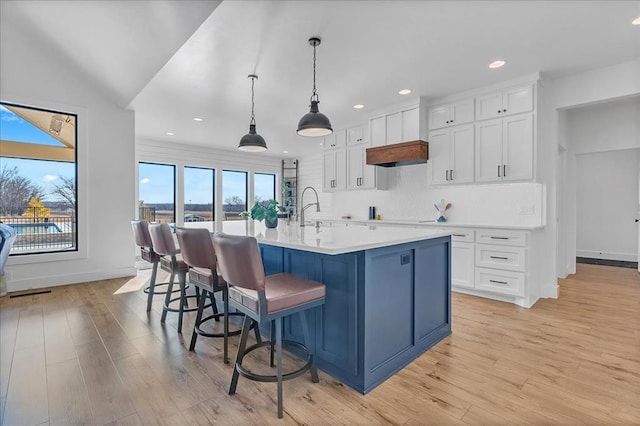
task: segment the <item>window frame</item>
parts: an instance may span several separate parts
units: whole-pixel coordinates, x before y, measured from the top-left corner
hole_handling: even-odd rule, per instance
[[[138,198],[137,202],[139,205],[140,193],[140,178],[139,174],[140,168],[140,164],[167,166],[172,167],[173,171],[173,221],[169,223],[176,224],[177,204],[176,198],[177,194],[177,166],[176,164],[147,161],[139,160],[141,161],[137,161],[137,182],[138,186],[137,197]],[[136,217],[139,213],[139,209],[136,213]]]
[[[187,168],[194,169],[207,170],[212,172],[212,189],[213,187],[212,196],[212,222],[216,222],[216,176],[217,170],[213,167],[197,166],[183,165],[183,177],[182,181],[183,191],[183,224],[184,222],[184,212],[186,205],[186,196],[184,196],[186,188],[186,180],[184,174]]]

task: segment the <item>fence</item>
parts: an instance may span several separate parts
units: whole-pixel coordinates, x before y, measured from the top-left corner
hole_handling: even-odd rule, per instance
[[[59,212],[55,215],[51,215],[50,211],[46,211],[36,207],[26,215],[0,216],[0,222],[1,222],[15,229],[17,234],[11,252],[13,254],[48,251],[56,251],[69,250],[75,248],[76,244],[76,220],[73,211],[65,212],[64,216]]]
[[[149,222],[155,222],[156,220],[156,208],[154,207],[139,207],[139,216],[138,216],[140,220],[145,220]]]

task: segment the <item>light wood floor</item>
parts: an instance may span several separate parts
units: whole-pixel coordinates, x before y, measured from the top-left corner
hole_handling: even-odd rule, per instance
[[[138,277],[53,288],[50,294],[0,300],[0,417],[5,425],[61,425],[82,424],[101,425],[178,424],[485,424],[489,425],[558,424],[640,424],[640,280],[635,270],[592,265],[578,265],[578,274],[561,281],[559,300],[541,300],[531,309],[460,294],[453,294],[453,334],[368,395],[361,395],[321,372],[319,384],[312,384],[307,375],[285,383],[285,419],[277,421],[275,405],[275,385],[240,379],[237,396],[226,395],[232,366],[223,364],[220,339],[199,338],[195,353],[187,350],[194,314],[188,315],[183,338],[176,331],[176,314],[170,314],[166,326],[160,326],[160,298],[156,298],[152,314],[146,317],[144,296],[139,289],[149,275],[143,270]],[[234,337],[231,346],[234,354],[238,337]]]

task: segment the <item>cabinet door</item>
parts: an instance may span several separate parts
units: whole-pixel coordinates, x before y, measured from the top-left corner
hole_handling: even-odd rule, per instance
[[[442,129],[440,130],[429,132],[429,162],[431,163],[432,173],[432,183],[437,184],[444,184],[449,183],[449,173],[448,173],[450,161],[449,156],[450,151],[449,146],[449,129]]]
[[[503,172],[503,180],[516,180],[531,179],[533,176],[533,137],[532,114],[528,113],[515,116],[502,118],[503,123],[502,140],[502,155],[504,167]]]
[[[475,178],[476,182],[501,180],[502,172],[502,119],[494,119],[494,120],[477,123],[475,129],[475,151],[476,155],[475,164]]]
[[[450,152],[449,163],[450,167],[449,180],[450,183],[464,183],[473,182],[474,178],[474,129],[473,125],[468,125],[457,126],[450,129],[450,135],[449,144]]]
[[[449,105],[441,105],[443,106],[434,107],[429,109],[429,129],[432,130],[448,126],[450,107]]]
[[[347,145],[353,145],[365,143],[364,132],[364,126],[357,126],[359,127],[354,127],[347,130]]]
[[[476,115],[475,120],[482,120],[494,118],[502,116],[502,92],[496,92],[476,97],[475,103]]]
[[[392,114],[386,116],[386,144],[392,144],[396,143],[403,142],[402,137],[402,116],[400,112]]]
[[[503,93],[503,111],[502,115],[508,115],[531,111],[533,108],[533,85],[527,85],[506,90]]]
[[[386,116],[382,116],[370,120],[370,138],[371,146],[380,146],[386,144]]]
[[[323,191],[334,191],[334,184],[336,176],[335,169],[336,171],[336,151],[329,150],[324,152],[323,165]]]
[[[335,151],[335,179],[336,181],[334,189],[341,190],[346,189],[347,181],[347,176],[346,172],[347,168],[346,159],[346,149],[341,149]]]
[[[352,146],[347,149],[347,189],[361,189],[363,178],[363,157],[362,155],[363,151],[361,146]]]
[[[474,260],[475,252],[473,243],[453,242],[451,246],[451,255],[452,257],[451,262],[452,286],[467,288],[474,288],[474,280],[475,276],[474,265]]]
[[[377,189],[386,190],[387,188],[386,178],[387,174],[387,169],[378,166],[368,165],[366,163],[366,146],[362,146],[361,156],[362,155],[363,170],[361,184],[360,189]]]
[[[334,130],[336,147],[345,147],[346,145],[346,130],[337,130],[339,131],[335,131]]]
[[[450,112],[449,125],[456,125],[470,123],[474,121],[474,99],[469,99],[467,100],[461,101],[453,103],[450,108]]]
[[[420,139],[420,128],[419,111],[417,107],[408,110],[402,111],[401,115],[402,119],[402,135],[401,140],[402,142],[418,140]]]

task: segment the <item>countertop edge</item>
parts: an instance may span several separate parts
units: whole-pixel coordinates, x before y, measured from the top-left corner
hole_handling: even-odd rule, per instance
[[[332,222],[353,223],[357,224],[382,225],[382,226],[389,225],[412,226],[431,227],[469,228],[496,229],[521,230],[526,230],[531,231],[545,228],[547,225],[535,225],[531,226],[523,225],[480,224],[476,223],[442,222],[428,222],[408,220],[403,220],[383,219],[379,220],[357,219],[351,219],[318,217],[313,219],[314,220]]]

